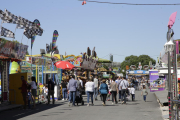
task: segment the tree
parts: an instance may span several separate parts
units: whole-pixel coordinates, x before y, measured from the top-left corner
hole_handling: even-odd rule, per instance
[[[149,65],[149,61],[152,61],[152,64],[155,64],[156,62],[154,59],[147,55],[142,55],[138,56],[130,55],[132,56],[127,56],[123,62],[121,64],[121,72],[125,75],[126,71],[126,66],[127,64],[130,68],[131,65],[135,65],[136,67],[137,68],[139,64],[140,61],[143,68],[144,65]],[[123,73],[122,71],[123,69],[124,71]]]

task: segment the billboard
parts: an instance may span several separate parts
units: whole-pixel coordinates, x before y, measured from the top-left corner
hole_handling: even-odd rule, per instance
[[[165,88],[165,77],[163,78],[164,77],[159,77],[159,74],[157,70],[153,70],[151,71],[150,69],[149,73],[150,87],[150,92],[161,91],[163,91]]]

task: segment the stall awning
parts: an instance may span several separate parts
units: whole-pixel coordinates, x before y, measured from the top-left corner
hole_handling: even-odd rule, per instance
[[[6,57],[4,56],[0,56],[0,60],[11,60],[11,62],[15,61],[16,62],[21,61],[23,60],[12,58]]]

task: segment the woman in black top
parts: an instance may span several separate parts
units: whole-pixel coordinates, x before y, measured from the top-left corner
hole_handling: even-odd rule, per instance
[[[61,85],[62,89],[62,91],[63,99],[61,100],[67,100],[67,85],[65,81],[62,81]]]

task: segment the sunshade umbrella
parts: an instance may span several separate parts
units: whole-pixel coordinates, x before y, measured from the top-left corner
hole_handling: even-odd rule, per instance
[[[70,70],[74,68],[75,66],[70,63],[71,62],[63,61],[59,61],[54,64],[57,68],[65,69],[66,70]]]
[[[170,28],[171,30],[171,28],[175,22],[176,17],[177,13],[178,12],[173,12],[175,13],[172,13],[169,19],[168,26]]]

